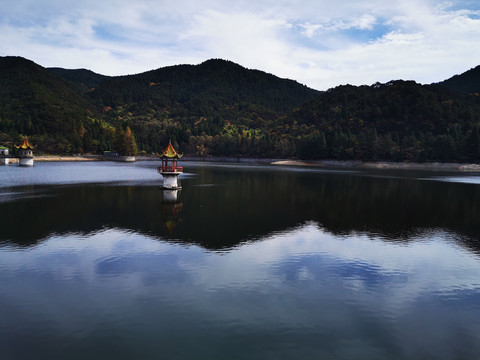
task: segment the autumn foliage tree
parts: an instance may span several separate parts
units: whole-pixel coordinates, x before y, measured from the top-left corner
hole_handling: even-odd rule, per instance
[[[129,156],[133,156],[138,153],[138,149],[136,143],[135,138],[130,128],[127,126],[125,130],[118,128],[116,131],[115,145],[115,149],[120,155]]]

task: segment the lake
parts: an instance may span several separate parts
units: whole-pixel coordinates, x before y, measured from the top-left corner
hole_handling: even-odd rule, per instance
[[[480,175],[463,173],[285,167],[234,164],[183,162],[182,190],[176,193],[161,191],[161,177],[156,171],[157,162],[117,163],[111,162],[67,163],[37,163],[30,169],[13,165],[0,167],[0,356],[1,360],[34,359],[474,359],[480,357]]]

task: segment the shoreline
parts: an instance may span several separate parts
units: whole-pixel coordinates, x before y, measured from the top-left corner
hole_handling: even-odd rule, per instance
[[[357,160],[297,160],[275,159],[253,158],[221,157],[206,157],[190,156],[186,155],[182,160],[189,161],[212,162],[232,162],[256,164],[265,164],[279,166],[295,166],[335,168],[350,168],[373,169],[402,170],[423,170],[446,171],[475,172],[480,172],[480,164],[464,163],[444,163],[438,162],[426,163],[404,162],[364,162]],[[102,161],[112,161],[112,159],[107,159],[102,155],[72,155],[68,156],[52,155],[42,155],[40,156],[35,156],[34,160],[40,162],[79,162]],[[155,156],[137,156],[137,161],[156,161],[160,159]]]
[[[350,168],[373,169],[400,170],[420,170],[443,171],[475,172],[480,172],[480,164],[464,163],[443,163],[437,162],[427,163],[403,162],[399,163],[393,162],[373,162],[351,161],[339,161],[323,160],[313,161],[291,160],[279,160],[271,163],[272,165],[289,166],[329,167]]]
[[[103,159],[99,156],[95,155],[77,156],[69,156],[47,155],[43,155],[41,156],[35,156],[34,159],[35,162],[58,162],[79,161],[102,161]]]

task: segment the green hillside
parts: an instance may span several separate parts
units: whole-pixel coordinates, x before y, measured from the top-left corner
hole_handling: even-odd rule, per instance
[[[435,85],[421,85],[411,81],[396,81],[368,86],[340,86],[321,93],[291,80],[282,79],[267,73],[248,69],[229,61],[214,59],[198,65],[176,65],[129,76],[107,77],[84,69],[72,70],[56,68],[46,69],[26,59],[15,57],[2,57],[0,61],[0,144],[10,146],[26,135],[38,146],[38,151],[53,153],[99,153],[106,150],[116,150],[126,133],[143,153],[160,152],[170,139],[183,153],[202,156],[287,157],[309,159],[343,159],[417,161],[480,161],[480,97],[474,91],[457,89],[474,89],[477,68]],[[453,78],[459,88],[452,88]]]
[[[246,69],[235,63],[223,60],[210,60],[198,65],[182,65],[166,67],[136,75],[124,76],[107,79],[89,95],[103,108],[107,110],[106,116],[111,123],[125,123],[130,125],[134,131],[139,146],[147,152],[158,151],[171,138],[190,152],[196,152],[198,136],[208,137],[223,134],[225,141],[231,142],[231,135],[243,137],[250,136],[253,130],[267,130],[275,120],[319,94],[319,92],[291,80],[282,79],[264,72]],[[234,146],[229,150],[209,144],[199,144],[210,151],[203,154],[225,155],[246,155]]]
[[[64,80],[31,61],[18,57],[0,57],[0,140],[2,144],[11,146],[21,139],[23,135],[29,135],[33,143],[38,144],[39,151],[67,153],[82,151],[95,150],[103,146],[107,146],[108,140],[104,139],[103,144],[100,143],[103,137],[112,135],[105,134],[100,123],[94,120],[100,113],[96,104],[90,99],[84,96],[84,91],[78,86]]]
[[[385,84],[375,84],[371,86],[341,86],[330,90],[289,115],[286,121],[279,123],[280,128],[289,127],[288,134],[296,138],[297,156],[305,158],[314,158],[323,157],[340,159],[396,160],[400,161],[409,160],[422,161],[429,160],[452,161],[478,161],[480,154],[478,139],[480,119],[480,97],[473,95],[462,95],[439,86],[418,84],[412,81],[392,81]]]

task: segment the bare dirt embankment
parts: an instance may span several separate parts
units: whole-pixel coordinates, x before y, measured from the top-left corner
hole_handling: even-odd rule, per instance
[[[480,164],[472,164],[450,163],[380,163],[365,163],[360,166],[364,168],[387,169],[400,169],[423,170],[434,170],[457,171],[480,172]]]
[[[63,156],[49,155],[46,155],[42,156],[36,156],[34,157],[34,161],[43,162],[52,162],[71,161],[99,161],[103,159],[99,156],[92,155],[84,156]]]
[[[360,168],[375,169],[397,169],[414,170],[457,171],[476,172],[480,172],[480,164],[445,163],[415,163],[405,162],[401,163],[389,162],[372,162],[350,161],[312,161],[290,160],[279,160],[271,163],[272,165],[295,166],[326,167]]]

